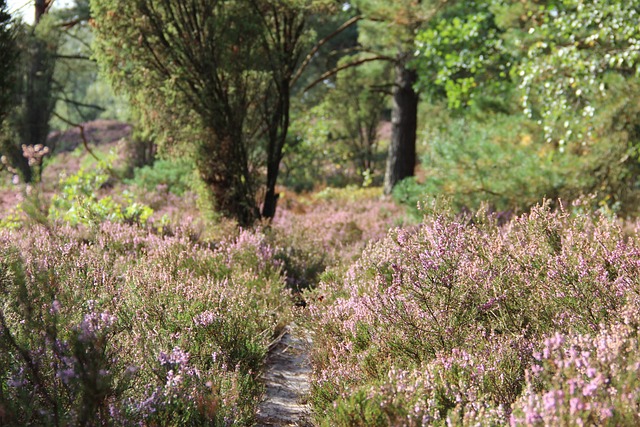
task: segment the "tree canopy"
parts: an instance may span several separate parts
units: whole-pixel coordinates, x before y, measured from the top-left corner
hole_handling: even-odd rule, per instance
[[[201,177],[214,194],[217,210],[236,218],[243,224],[248,224],[260,216],[255,196],[260,187],[264,189],[263,216],[273,217],[277,197],[275,186],[288,130],[291,87],[310,35],[306,20],[310,14],[328,7],[331,2],[302,0],[280,1],[257,0],[155,1],[93,0],[91,4],[95,20],[96,40],[96,55],[116,86],[127,93],[133,105],[141,112],[143,125],[154,129],[166,146],[180,146],[195,157]],[[266,177],[260,177],[266,167]]]
[[[638,107],[635,101],[638,88],[639,20],[640,3],[615,1],[591,2],[576,0],[540,2],[511,2],[499,0],[489,0],[447,8],[440,17],[421,29],[417,38],[416,66],[419,71],[419,86],[434,104],[444,100],[451,112],[468,120],[481,119],[488,130],[496,130],[491,114],[512,116],[514,124],[527,121],[531,124],[520,128],[528,140],[540,141],[538,161],[554,169],[553,177],[538,196],[567,197],[582,192],[598,194],[598,199],[612,205],[622,203],[638,178]]]

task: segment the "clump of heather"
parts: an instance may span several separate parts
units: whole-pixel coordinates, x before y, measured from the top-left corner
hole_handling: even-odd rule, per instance
[[[631,426],[640,424],[640,385],[638,381],[638,373],[640,369],[640,344],[638,340],[640,329],[640,306],[634,300],[622,312],[622,316],[611,325],[603,326],[597,334],[555,334],[547,337],[534,355],[533,363],[526,373],[525,389],[522,396],[514,403],[511,418],[512,424],[533,425],[541,424],[552,425],[588,425]]]
[[[271,235],[279,249],[277,257],[283,261],[291,287],[295,289],[307,288],[316,285],[321,274],[328,268],[343,264],[347,266],[360,255],[368,242],[383,239],[390,227],[396,226],[405,219],[404,209],[396,205],[390,200],[381,200],[381,189],[348,189],[341,190],[335,189],[325,190],[322,197],[316,196],[315,200],[290,201],[294,206],[286,206],[286,199],[271,225]]]
[[[20,231],[0,231],[0,411],[0,425],[250,425],[261,390],[258,377],[268,344],[287,321],[289,301],[279,263],[263,235],[246,231],[213,246],[198,245],[188,235],[160,236],[133,226],[104,222],[99,227],[86,230],[65,227],[53,228],[36,227]]]
[[[313,397],[320,425],[408,425],[528,422],[533,414],[546,414],[544,407],[552,391],[559,402],[556,416],[568,421],[580,409],[585,422],[605,423],[612,408],[637,400],[631,414],[638,409],[637,390],[629,390],[629,379],[613,387],[618,394],[632,393],[617,403],[595,396],[572,409],[571,400],[596,378],[604,381],[607,373],[580,372],[586,383],[576,383],[572,393],[560,388],[570,371],[545,371],[546,364],[554,367],[557,359],[548,362],[552,350],[545,351],[545,342],[557,333],[568,341],[596,339],[611,332],[628,317],[628,307],[638,304],[637,294],[640,289],[640,240],[637,233],[626,237],[614,221],[596,215],[576,214],[540,206],[500,227],[496,219],[484,214],[465,219],[443,214],[425,218],[423,224],[413,230],[395,229],[384,240],[367,248],[360,260],[341,278],[321,284],[320,291],[327,295],[338,295],[312,307],[317,330],[314,359],[315,372]],[[636,353],[617,351],[617,364],[625,369],[640,363]],[[629,418],[612,416],[615,423]]]

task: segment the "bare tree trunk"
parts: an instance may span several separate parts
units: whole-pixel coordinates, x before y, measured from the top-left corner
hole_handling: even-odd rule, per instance
[[[47,40],[34,35],[29,42],[28,70],[24,95],[24,115],[21,120],[20,131],[21,144],[30,145],[42,144],[46,146],[49,129],[49,123],[55,104],[52,94],[53,74],[55,66],[54,54],[57,48],[57,40]],[[31,182],[33,178],[33,172],[23,157],[21,148],[17,147],[15,151],[15,164],[21,172],[25,182]],[[47,11],[50,4],[50,0],[35,0],[35,26],[39,23]]]
[[[404,60],[400,60],[395,68],[396,78],[393,94],[392,127],[392,136],[388,153],[384,184],[384,194],[390,194],[396,184],[403,179],[414,175],[416,160],[416,144],[417,112],[419,97],[413,86],[417,79],[416,71],[407,68]]]
[[[278,93],[279,100],[271,121],[269,135],[267,169],[267,181],[266,190],[262,212],[262,217],[271,219],[275,216],[279,195],[276,191],[276,187],[279,170],[290,122],[290,99],[291,93],[289,77],[279,82]]]
[[[36,25],[39,23],[42,17],[46,13],[49,6],[51,2],[50,0],[35,0],[35,21],[34,21]]]

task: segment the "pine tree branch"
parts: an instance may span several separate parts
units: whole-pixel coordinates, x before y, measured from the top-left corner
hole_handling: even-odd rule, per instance
[[[352,67],[358,66],[365,63],[375,61],[386,61],[395,62],[396,60],[391,57],[383,55],[378,55],[371,57],[362,59],[347,63],[328,71],[323,74],[317,79],[307,86],[302,92],[306,92],[312,88],[319,83],[334,75],[335,75],[339,72]]]
[[[63,97],[55,97],[55,99],[75,106],[89,108],[104,112],[106,109],[102,107],[97,105],[89,104],[84,103]]]
[[[361,19],[362,19],[362,15],[357,15],[344,22],[344,23],[330,34],[325,37],[318,42],[311,50],[305,58],[299,67],[295,75],[290,82],[293,87],[320,48],[333,38],[341,33],[350,27]]]

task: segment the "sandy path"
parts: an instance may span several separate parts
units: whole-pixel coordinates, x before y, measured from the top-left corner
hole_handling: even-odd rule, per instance
[[[311,338],[308,332],[294,325],[287,326],[281,338],[271,349],[267,358],[265,371],[263,378],[266,388],[264,401],[259,405],[257,416],[257,426],[263,427],[270,426],[312,426],[309,420],[310,408],[306,401],[310,385],[309,381],[311,370],[309,359],[309,350],[311,343]]]

